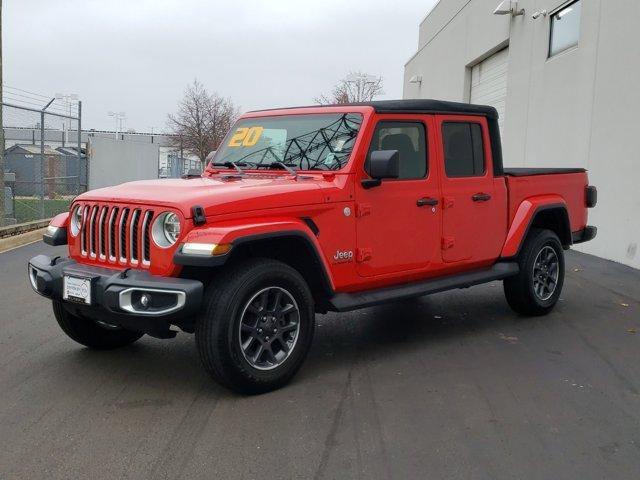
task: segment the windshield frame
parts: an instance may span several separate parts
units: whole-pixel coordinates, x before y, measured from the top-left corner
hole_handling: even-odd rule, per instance
[[[220,145],[226,145],[229,141],[235,130],[237,124],[241,121],[260,118],[271,118],[287,116],[308,116],[345,114],[357,114],[362,116],[362,122],[354,142],[351,152],[347,161],[340,169],[330,170],[316,170],[300,169],[296,168],[295,172],[302,172],[314,174],[330,174],[343,173],[351,171],[355,159],[362,150],[361,144],[365,136],[365,132],[368,128],[370,117],[374,114],[374,109],[370,106],[358,106],[347,105],[343,106],[325,106],[303,107],[249,112],[241,116],[234,124],[224,138]],[[213,172],[221,172],[226,170],[224,167],[214,166],[213,163],[220,161],[219,154],[223,149],[219,147],[216,153],[207,165],[204,171]],[[279,170],[264,168],[255,169],[249,166],[241,166],[244,172],[281,172],[288,173],[284,170]]]

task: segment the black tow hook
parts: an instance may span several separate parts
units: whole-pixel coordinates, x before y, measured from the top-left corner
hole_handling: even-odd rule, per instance
[[[128,275],[128,273],[131,269],[132,268],[127,268],[123,271],[122,271],[119,277],[121,279],[126,279]]]

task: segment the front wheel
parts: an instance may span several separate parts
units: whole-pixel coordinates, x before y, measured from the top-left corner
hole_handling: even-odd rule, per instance
[[[294,269],[279,261],[253,258],[231,268],[215,278],[206,290],[206,304],[197,321],[195,334],[198,350],[204,367],[217,382],[237,392],[251,394],[262,393],[279,388],[290,380],[301,366],[308,352],[314,332],[314,310],[312,294],[302,276]]]
[[[553,309],[559,298],[564,281],[565,267],[563,249],[558,237],[554,232],[544,229],[533,229],[525,241],[518,258],[520,269],[519,274],[504,280],[504,290],[507,301],[511,308],[518,313],[525,315],[538,316],[547,314]]]

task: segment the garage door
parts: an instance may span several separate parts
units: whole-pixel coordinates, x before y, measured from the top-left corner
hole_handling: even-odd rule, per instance
[[[508,52],[508,48],[505,48],[472,67],[471,74],[471,82],[470,103],[494,106],[499,114],[499,118],[500,130],[502,131],[505,119],[505,112],[507,88]]]

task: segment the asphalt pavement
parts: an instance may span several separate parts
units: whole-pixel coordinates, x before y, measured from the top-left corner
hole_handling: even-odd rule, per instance
[[[192,335],[180,333],[173,341],[144,337],[131,347],[109,352],[90,351],[68,339],[56,325],[49,302],[33,293],[26,278],[26,260],[39,253],[64,254],[64,247],[49,247],[39,242],[0,255],[0,479],[215,479],[449,479],[634,479],[640,476],[640,271],[574,252],[568,253],[567,278],[561,300],[553,313],[543,318],[519,318],[507,307],[500,282],[345,314],[318,315],[316,335],[308,360],[290,386],[262,396],[241,397],[216,386],[201,369]]]

